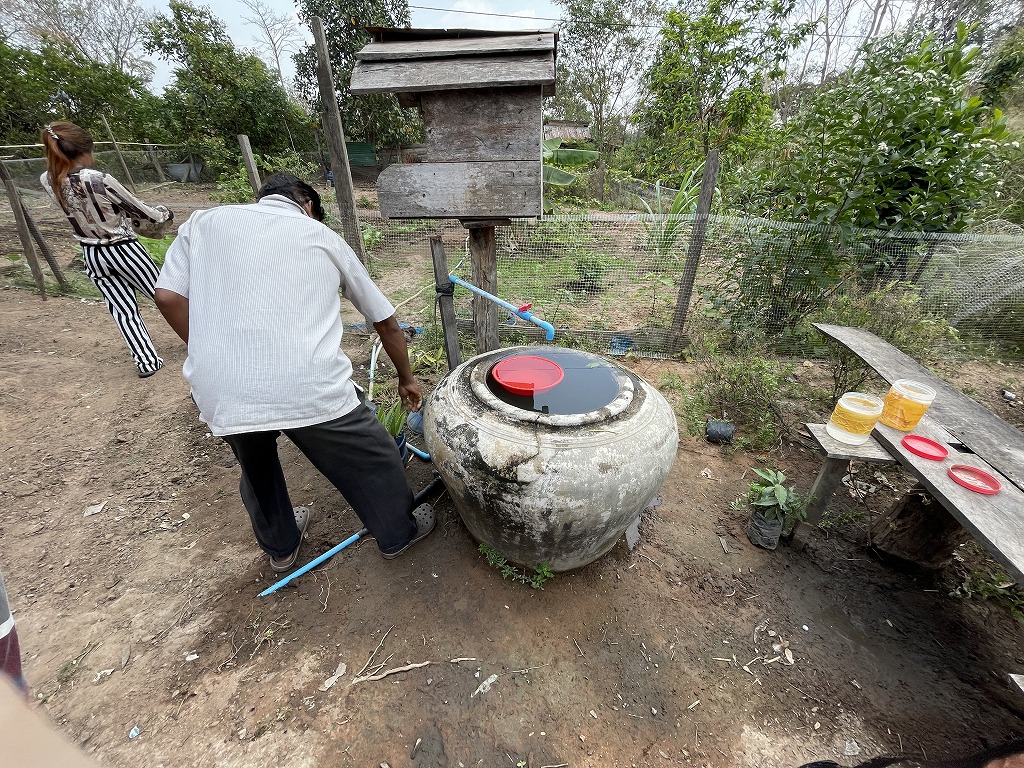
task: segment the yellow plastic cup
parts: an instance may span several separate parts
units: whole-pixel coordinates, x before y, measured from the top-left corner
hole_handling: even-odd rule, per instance
[[[826,425],[826,432],[837,441],[852,445],[860,445],[868,440],[883,409],[883,400],[877,396],[856,392],[847,392],[840,397]]]
[[[881,423],[900,431],[909,432],[915,428],[936,397],[936,391],[928,386],[909,379],[901,379],[894,382],[885,398],[883,410],[880,419]]]

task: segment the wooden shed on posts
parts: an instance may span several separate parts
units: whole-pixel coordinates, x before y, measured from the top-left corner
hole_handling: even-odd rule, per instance
[[[481,219],[534,217],[542,214],[542,99],[554,93],[557,32],[525,32],[370,28],[374,40],[357,53],[350,86],[353,94],[396,93],[403,106],[419,108],[425,124],[425,162],[393,165],[384,169],[376,182],[381,213],[390,218],[442,218]]]

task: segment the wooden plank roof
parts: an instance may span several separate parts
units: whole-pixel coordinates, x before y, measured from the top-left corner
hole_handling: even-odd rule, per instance
[[[507,54],[552,51],[555,47],[554,35],[550,33],[535,33],[528,35],[504,35],[492,37],[462,37],[454,38],[399,40],[392,42],[371,42],[356,54],[356,59],[363,61],[381,61],[401,59],[436,58],[444,57]]]
[[[518,33],[471,30],[371,29],[374,40],[357,53],[350,86],[353,94],[392,93],[413,93],[433,91],[540,85],[546,96],[554,92],[557,33],[552,31]]]

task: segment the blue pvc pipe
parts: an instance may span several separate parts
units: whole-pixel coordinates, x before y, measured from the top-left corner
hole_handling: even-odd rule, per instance
[[[538,326],[545,331],[545,339],[549,341],[553,340],[555,335],[555,329],[550,323],[536,318],[529,311],[521,310],[507,302],[454,275],[450,275],[449,278],[452,283],[459,285],[489,300],[510,311],[519,317]]]
[[[425,461],[431,461],[430,455],[426,452],[421,450],[414,446],[410,443],[407,443],[407,448],[413,453],[421,459]]]
[[[292,580],[304,574],[327,560],[348,546],[355,542],[362,536],[368,533],[367,528],[363,528],[344,541],[278,582],[269,587],[257,596],[262,597],[267,596],[289,583]]]

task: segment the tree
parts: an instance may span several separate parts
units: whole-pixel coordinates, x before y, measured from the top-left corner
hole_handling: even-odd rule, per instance
[[[622,146],[625,119],[631,112],[636,98],[639,82],[647,68],[656,37],[655,25],[659,23],[663,13],[658,0],[556,0],[563,10],[563,19],[560,29],[558,56],[558,83],[555,100],[548,105],[548,111],[564,119],[589,121],[592,142],[605,161],[610,145]]]
[[[289,101],[285,92],[263,62],[252,53],[236,51],[225,30],[223,23],[207,9],[193,6],[183,0],[170,0],[170,15],[158,15],[147,29],[146,49],[177,65],[172,84],[164,91],[165,109],[169,128],[187,147],[221,169],[234,166],[231,158],[238,156],[234,148],[237,134],[248,134],[255,150],[266,153],[278,152],[287,148],[289,139],[286,125],[307,122],[300,108]]]
[[[65,44],[80,57],[148,82],[153,72],[154,66],[142,56],[142,40],[145,28],[153,15],[136,0],[6,0],[0,15],[0,26],[9,40],[37,50],[46,45]]]
[[[1001,113],[970,93],[972,72],[978,61],[979,47],[969,44],[970,28],[961,24],[952,43],[942,45],[933,34],[902,33],[869,44],[861,66],[816,95],[788,127],[788,138],[778,153],[784,157],[770,177],[760,181],[758,193],[748,201],[748,210],[776,219],[818,226],[795,228],[769,238],[752,239],[723,273],[723,290],[736,292],[724,299],[751,323],[775,334],[818,306],[822,296],[855,269],[861,282],[873,288],[897,280],[915,279],[929,259],[928,241],[889,237],[894,232],[959,232],[970,224],[979,208],[996,194],[1005,127]],[[864,235],[866,228],[879,231],[877,239]]]
[[[99,115],[104,113],[121,137],[140,138],[146,135],[159,140],[160,134],[153,121],[157,111],[153,103],[160,100],[148,92],[142,82],[119,71],[115,68],[86,59],[65,42],[46,44],[38,51],[16,47],[0,42],[0,70],[5,74],[0,80],[0,141],[8,143],[26,143],[38,141],[39,127],[54,120],[65,119],[78,123],[101,138],[106,132]]]
[[[372,39],[365,30],[366,26],[389,27],[408,27],[410,22],[407,0],[352,0],[344,4],[326,0],[298,0],[299,18],[309,26],[313,17],[319,17],[323,20],[329,55],[337,88],[337,98],[347,139],[392,146],[417,141],[422,135],[422,125],[412,111],[401,108],[392,94],[353,96],[348,87],[357,52]],[[293,58],[297,67],[296,84],[305,101],[320,110],[320,101],[316,78],[317,56],[315,46],[311,44]]]
[[[711,0],[700,15],[692,15],[680,6],[668,12],[662,32],[662,42],[646,78],[648,97],[636,118],[642,132],[641,143],[646,160],[644,171],[648,177],[678,178],[704,160],[709,149],[718,148],[727,161],[741,162],[748,149],[769,126],[771,112],[766,83],[779,75],[789,52],[809,31],[805,24],[789,30],[784,26],[796,0]]]
[[[282,60],[287,55],[295,55],[304,40],[293,15],[276,12],[262,0],[240,0],[254,15],[242,19],[248,23],[256,27],[259,33],[257,40],[260,50],[269,57],[271,66],[276,73],[283,89],[288,93],[289,89],[285,82],[282,69]]]

